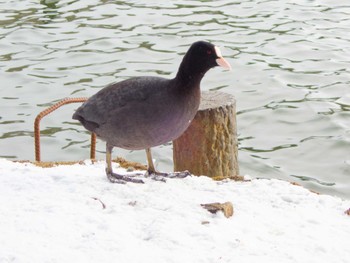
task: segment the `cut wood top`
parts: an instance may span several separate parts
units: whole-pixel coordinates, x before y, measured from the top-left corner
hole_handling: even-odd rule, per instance
[[[222,92],[218,91],[203,91],[201,94],[201,102],[199,107],[199,111],[202,111],[219,107],[222,107],[232,105],[236,103],[235,97],[234,96],[227,93]]]

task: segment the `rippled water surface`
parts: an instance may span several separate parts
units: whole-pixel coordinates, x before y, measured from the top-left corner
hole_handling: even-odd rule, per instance
[[[65,97],[83,97],[92,95],[108,83],[122,80],[132,76],[149,75],[174,77],[183,54],[191,43],[198,40],[207,40],[222,47],[222,53],[232,65],[233,71],[227,72],[217,68],[210,71],[202,81],[202,90],[219,90],[236,95],[237,102],[240,168],[242,174],[249,174],[255,177],[280,178],[299,182],[313,190],[350,198],[350,34],[350,4],[346,1],[322,0],[286,0],[194,1],[113,1],[81,0],[11,1],[0,1],[0,156],[9,159],[34,159],[33,134],[33,122],[36,115],[48,106]],[[62,108],[42,121],[42,160],[75,160],[89,158],[89,137],[86,131],[70,118],[77,105],[71,105]],[[160,170],[172,170],[172,148],[169,144],[154,148],[154,154]],[[131,152],[118,149],[114,154],[145,163],[144,151]],[[104,143],[98,142],[99,158],[104,158]]]

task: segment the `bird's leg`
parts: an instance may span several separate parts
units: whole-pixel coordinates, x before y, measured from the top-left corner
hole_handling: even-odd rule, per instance
[[[149,174],[157,172],[155,170],[155,169],[152,156],[151,151],[151,149],[149,148],[146,149],[146,153],[148,164],[148,168],[147,170]]]
[[[106,174],[109,181],[113,183],[117,183],[124,184],[128,182],[137,183],[144,183],[142,180],[138,179],[131,178],[125,175],[122,175],[114,173],[112,169],[112,158],[111,158],[113,146],[109,146],[107,143],[106,148]]]
[[[148,164],[148,168],[146,174],[146,176],[150,176],[153,179],[159,181],[164,181],[165,183],[165,178],[184,178],[190,175],[191,175],[189,171],[177,172],[168,173],[160,172],[156,171],[154,166],[150,148],[147,148],[146,151],[147,158]]]

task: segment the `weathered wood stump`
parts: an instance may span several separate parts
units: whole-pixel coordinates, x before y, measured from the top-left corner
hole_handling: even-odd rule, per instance
[[[189,128],[177,139],[173,141],[173,149],[174,171],[181,171],[187,170],[195,175],[205,175],[218,180],[229,178],[235,178],[239,177],[238,154],[236,128],[236,115],[235,108],[236,104],[234,96],[221,92],[202,92],[201,104],[197,113]]]

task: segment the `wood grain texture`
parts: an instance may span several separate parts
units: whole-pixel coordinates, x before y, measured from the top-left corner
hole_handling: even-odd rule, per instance
[[[203,92],[200,107],[196,115],[189,128],[177,139],[173,141],[173,145],[174,171],[189,170],[192,174],[199,175],[206,175],[215,179],[234,178],[239,175],[239,169],[237,157],[237,140],[236,113],[235,109],[236,103],[233,96],[222,92]]]

